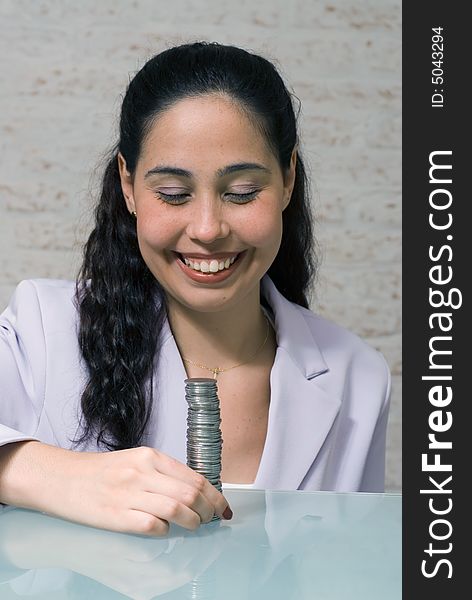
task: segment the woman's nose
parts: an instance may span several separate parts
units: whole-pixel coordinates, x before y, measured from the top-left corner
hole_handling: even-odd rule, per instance
[[[229,224],[225,217],[224,207],[219,199],[208,198],[199,202],[195,202],[193,211],[187,226],[187,235],[191,238],[206,243],[210,243],[218,239],[228,237],[230,230]]]

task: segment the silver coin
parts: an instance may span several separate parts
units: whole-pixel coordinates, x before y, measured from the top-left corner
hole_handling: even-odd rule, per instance
[[[204,454],[195,454],[188,457],[188,463],[191,463],[193,465],[199,465],[199,468],[204,468],[208,467],[208,469],[215,469],[215,465],[221,464],[221,460],[217,455],[211,456]]]
[[[187,444],[192,447],[199,447],[211,449],[212,447],[216,447],[221,448],[223,441],[221,436],[212,438],[208,436],[200,436],[192,435],[188,437]]]
[[[221,436],[221,434],[219,428],[217,428],[205,429],[201,427],[197,428],[193,428],[189,427],[190,431],[189,432],[189,436],[206,437],[208,436],[209,438],[214,439]]]
[[[201,411],[188,411],[188,420],[196,423],[201,422],[215,423],[220,421],[220,410],[214,410],[208,409],[206,411],[204,407]]]
[[[204,450],[208,451],[214,448],[222,449],[221,448],[223,440],[221,438],[217,438],[213,440],[207,438],[202,440],[198,438],[191,438],[187,440],[187,446],[192,448]]]
[[[188,456],[188,462],[199,462],[203,464],[203,465],[207,464],[212,466],[217,463],[221,463],[220,452],[213,453],[206,451],[201,452],[191,448],[187,448]]]
[[[188,458],[188,462],[190,462],[193,464],[197,462],[201,463],[203,465],[207,464],[213,466],[218,463],[222,463],[219,454],[213,454],[206,452],[196,452],[192,449],[187,453],[189,454]]]
[[[212,457],[199,455],[197,456],[192,456],[188,458],[187,464],[192,465],[192,467],[197,467],[200,469],[209,469],[216,470],[219,465],[221,465],[221,460],[217,457]]]

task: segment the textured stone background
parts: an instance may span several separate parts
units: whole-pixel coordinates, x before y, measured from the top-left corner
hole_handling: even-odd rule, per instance
[[[27,277],[75,278],[82,244],[90,226],[90,193],[94,186],[93,171],[101,155],[113,141],[120,99],[130,77],[153,54],[172,44],[202,39],[234,44],[260,53],[275,62],[302,104],[301,122],[302,150],[311,172],[323,263],[313,308],[362,336],[385,354],[393,374],[392,405],[388,432],[387,489],[401,490],[401,206],[400,202],[401,122],[401,2],[393,0],[259,0],[223,0],[159,2],[155,0],[117,1],[0,0],[0,210],[0,310],[5,306],[16,283]]]

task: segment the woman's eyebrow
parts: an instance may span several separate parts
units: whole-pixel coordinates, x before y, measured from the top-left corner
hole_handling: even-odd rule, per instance
[[[243,162],[229,165],[221,169],[218,169],[216,173],[218,177],[222,177],[226,175],[230,174],[234,172],[250,170],[256,170],[271,174],[270,169],[263,165],[257,163],[253,163]]]
[[[227,166],[217,170],[216,174],[219,178],[235,172],[250,170],[256,170],[271,174],[270,169],[258,163],[249,163],[246,162],[242,163],[238,163]],[[144,177],[145,179],[154,174],[167,174],[190,178],[194,175],[188,170],[170,166],[157,166],[146,172]]]

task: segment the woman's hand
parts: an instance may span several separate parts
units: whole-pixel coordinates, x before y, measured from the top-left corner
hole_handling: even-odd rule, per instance
[[[202,476],[178,461],[152,448],[144,447],[103,453],[74,452],[33,441],[11,445],[18,447],[10,451],[10,457],[5,459],[2,492],[0,500],[9,504],[29,508],[102,529],[153,536],[167,535],[171,522],[190,530],[195,530],[202,523],[209,522],[215,513],[222,518],[231,518],[232,514],[224,497]]]
[[[140,448],[103,453],[85,453],[78,457],[81,463],[80,477],[74,477],[69,486],[71,496],[69,502],[76,512],[76,521],[110,530],[159,536],[167,534],[170,521],[192,531],[201,524],[209,522],[215,513],[221,517],[229,505],[224,497],[201,475],[169,456],[149,447]]]

